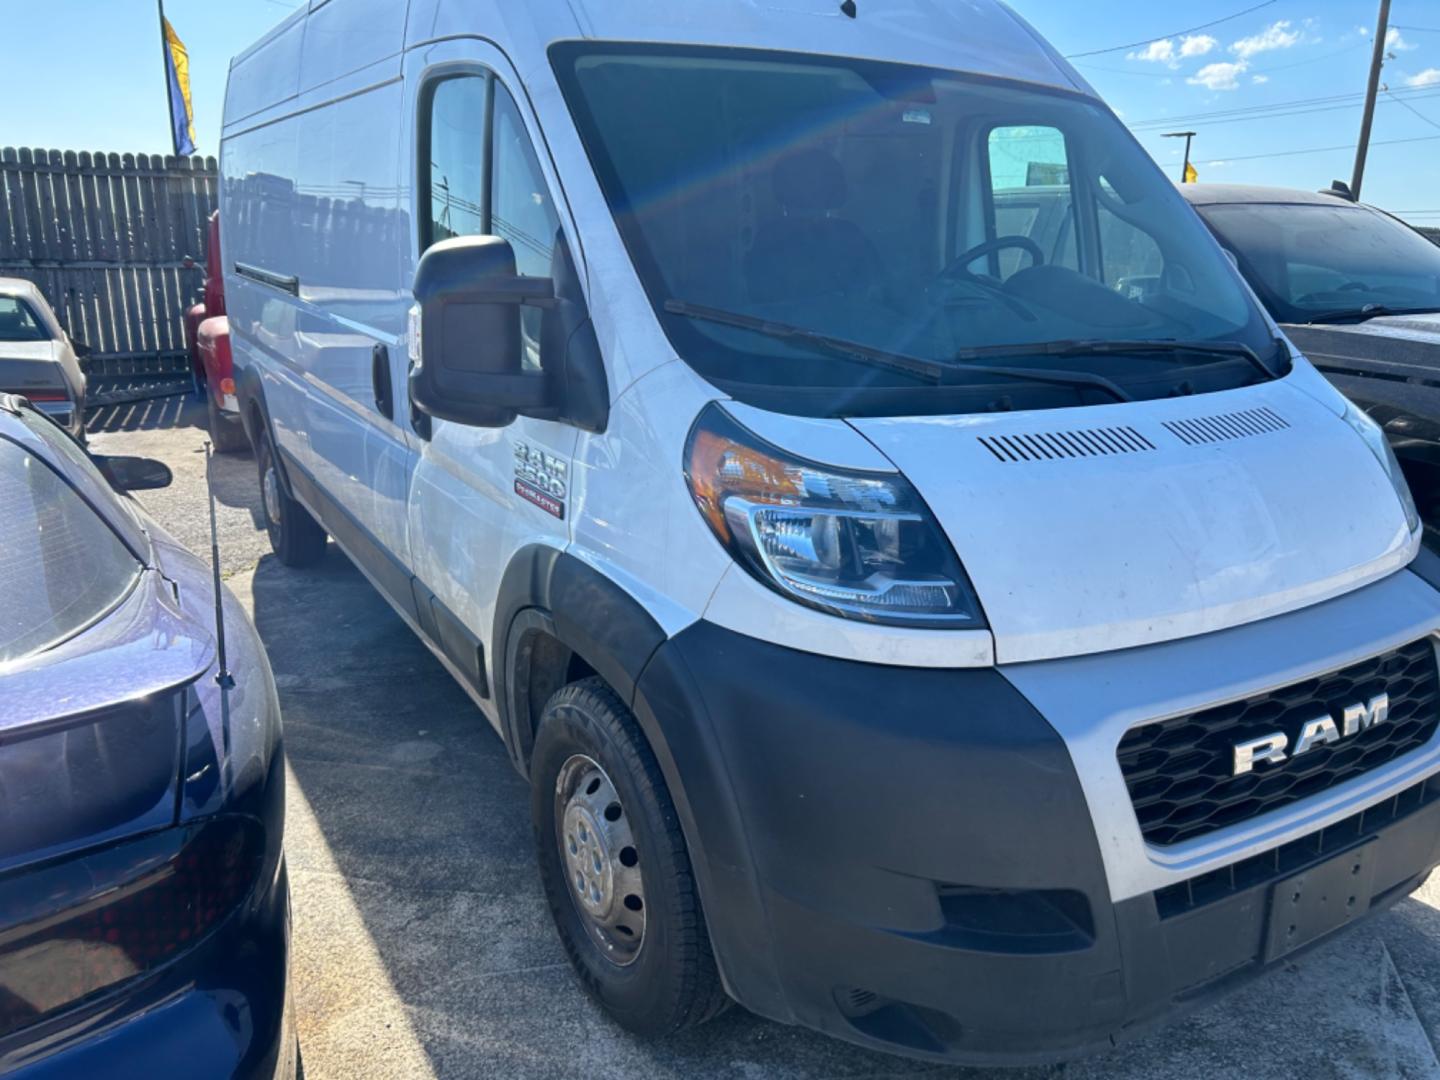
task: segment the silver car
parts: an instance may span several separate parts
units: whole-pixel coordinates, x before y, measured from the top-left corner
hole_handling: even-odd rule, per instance
[[[0,277],[0,393],[13,393],[28,398],[37,409],[47,414],[79,441],[83,441],[86,380],[79,363],[79,353],[84,350],[72,342],[38,287],[28,280]]]

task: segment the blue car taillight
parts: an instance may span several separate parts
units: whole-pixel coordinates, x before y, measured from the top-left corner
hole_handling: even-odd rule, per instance
[[[248,899],[259,877],[264,858],[264,836],[260,825],[249,818],[223,817],[182,829],[173,829],[96,851],[13,872],[0,879],[0,1037],[150,973],[199,943]]]

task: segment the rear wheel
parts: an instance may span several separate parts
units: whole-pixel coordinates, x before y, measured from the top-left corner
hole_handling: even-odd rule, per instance
[[[537,734],[532,765],[532,815],[542,879],[560,938],[584,987],[625,1029],[647,1036],[663,1035],[710,1019],[728,1005],[715,964],[694,877],[678,818],[654,757],[629,709],[603,681],[592,678],[560,689],[548,703]]]
[[[217,404],[214,397],[206,390],[205,394],[208,412],[208,427],[212,444],[217,453],[226,454],[239,453],[249,448],[249,443],[239,418],[225,413]]]
[[[274,447],[267,428],[260,424],[260,444],[257,454],[264,517],[272,549],[281,562],[288,566],[301,568],[313,565],[325,555],[328,536],[306,509],[286,493],[280,475]]]

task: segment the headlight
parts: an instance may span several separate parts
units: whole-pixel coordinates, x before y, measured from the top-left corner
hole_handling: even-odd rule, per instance
[[[1342,417],[1362,438],[1388,475],[1403,506],[1409,530],[1412,534],[1421,527],[1420,517],[1406,478],[1382,428],[1366,414],[1349,402]]]
[[[786,596],[834,615],[884,624],[917,627],[976,628],[985,626],[980,606],[945,536],[917,493],[900,475],[846,471],[801,460],[765,443],[739,425],[722,408],[712,405],[699,418],[688,442],[686,476],[696,504],[721,543],[757,579]]]

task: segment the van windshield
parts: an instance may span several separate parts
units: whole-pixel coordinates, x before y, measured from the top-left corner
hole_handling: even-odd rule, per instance
[[[881,415],[1056,407],[1227,389],[1272,377],[1284,363],[1268,323],[1212,237],[1112,113],[1085,97],[902,65],[741,50],[566,43],[551,49],[557,74],[616,221],[658,317],[681,358],[740,399],[806,415]]]

